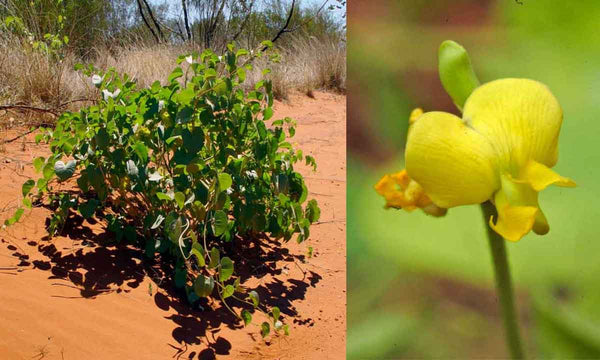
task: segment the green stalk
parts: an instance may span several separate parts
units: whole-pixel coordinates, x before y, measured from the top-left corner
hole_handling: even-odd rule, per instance
[[[521,342],[518,325],[518,319],[514,299],[509,267],[505,245],[505,240],[487,224],[491,216],[496,216],[496,210],[494,206],[491,202],[487,201],[481,205],[493,260],[497,292],[500,302],[501,310],[507,343],[512,359],[524,359],[524,354]]]

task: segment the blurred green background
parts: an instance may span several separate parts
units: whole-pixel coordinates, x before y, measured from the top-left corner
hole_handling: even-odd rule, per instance
[[[451,39],[462,44],[470,53],[475,70],[482,82],[508,77],[532,78],[547,84],[563,107],[564,121],[560,137],[560,154],[556,172],[575,180],[579,186],[574,189],[551,187],[540,193],[540,204],[550,223],[550,233],[545,236],[530,234],[517,243],[507,243],[527,353],[530,358],[600,358],[600,232],[597,225],[600,219],[600,166],[600,1],[467,0],[449,1],[356,1],[348,3],[348,159],[348,357],[352,359],[373,358],[499,358],[508,357],[493,281],[492,265],[480,209],[476,206],[454,208],[442,219],[425,216],[421,211],[409,212],[382,209],[385,201],[374,192],[373,186],[382,175],[403,169],[403,153],[409,114],[414,107],[458,113],[443,90],[437,74],[437,50],[442,40]]]

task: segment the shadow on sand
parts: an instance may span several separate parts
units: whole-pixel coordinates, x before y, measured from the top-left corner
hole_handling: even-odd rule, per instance
[[[53,239],[44,238],[38,242],[29,240],[28,245],[37,249],[41,256],[35,256],[38,260],[29,261],[29,257],[9,247],[21,260],[20,267],[30,267],[51,273],[49,279],[67,280],[71,284],[57,283],[53,285],[75,287],[81,294],[72,298],[93,298],[115,292],[128,292],[140,286],[145,277],[149,277],[161,291],[154,291],[154,301],[157,307],[170,314],[164,316],[178,325],[172,332],[172,337],[176,344],[166,344],[174,350],[174,358],[197,359],[210,359],[230,353],[232,346],[228,340],[219,335],[222,325],[234,329],[243,327],[242,322],[219,301],[200,300],[200,306],[193,308],[187,301],[182,291],[175,288],[169,275],[172,271],[169,265],[161,264],[159,259],[148,259],[142,250],[130,245],[114,243],[114,234],[107,231],[94,221],[84,220],[81,216],[71,213],[62,233],[73,245],[71,250],[58,250]],[[235,261],[236,271],[242,285],[249,279],[261,279],[261,285],[253,289],[260,295],[261,303],[270,308],[277,305],[289,323],[293,320],[297,324],[311,324],[313,319],[300,319],[294,305],[294,301],[304,299],[307,289],[316,285],[322,277],[318,274],[308,270],[301,279],[279,279],[283,269],[298,265],[304,260],[302,255],[293,255],[277,241],[265,237],[258,239],[237,239],[220,250]],[[238,313],[244,308],[251,309],[248,305],[236,300],[228,301],[228,305]],[[193,346],[204,344],[202,351],[191,351]]]

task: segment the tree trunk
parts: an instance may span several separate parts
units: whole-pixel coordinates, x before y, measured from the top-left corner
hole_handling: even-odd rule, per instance
[[[187,35],[188,41],[191,41],[192,37],[189,25],[189,21],[187,9],[186,0],[182,0],[182,4],[184,15],[184,22]]]
[[[136,0],[140,14],[145,24],[148,28],[152,34],[158,44],[159,42],[160,44],[160,40],[156,34],[153,29],[148,22],[144,14],[140,0]]]

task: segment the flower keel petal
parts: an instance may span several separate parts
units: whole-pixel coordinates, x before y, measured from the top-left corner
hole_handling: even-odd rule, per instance
[[[495,225],[491,216],[489,220],[489,226],[504,238],[510,241],[516,242],[529,232],[534,226],[537,214],[539,209],[534,206],[513,206],[509,203],[505,191],[501,190],[495,194],[495,203],[498,214],[498,218]]]

